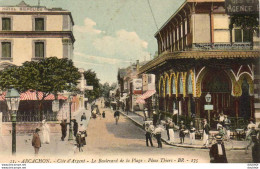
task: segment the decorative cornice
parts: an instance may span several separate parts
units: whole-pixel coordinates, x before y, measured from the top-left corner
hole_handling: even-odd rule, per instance
[[[188,59],[199,60],[218,59],[234,59],[239,58],[243,59],[252,58],[260,58],[260,51],[255,51],[251,50],[253,51],[190,51],[170,52],[165,52],[163,53],[158,57],[150,61],[146,64],[139,68],[139,74],[145,73],[150,70],[156,67],[165,63],[170,60],[175,60]]]
[[[74,44],[75,40],[73,33],[71,32],[73,31],[0,31],[0,38],[66,38],[66,37],[71,39]]]

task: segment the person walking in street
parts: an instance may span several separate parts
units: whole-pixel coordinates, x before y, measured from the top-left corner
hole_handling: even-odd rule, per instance
[[[75,118],[73,121],[73,129],[74,135],[76,138],[78,131],[78,124]]]
[[[246,151],[244,152],[248,153],[249,146],[250,147],[253,143],[252,135],[253,136],[257,136],[257,130],[255,128],[257,127],[254,125],[255,124],[251,125],[251,128],[246,138],[246,140],[249,140],[249,142],[247,146],[246,147]]]
[[[116,112],[115,110],[114,116],[116,124],[117,126],[119,118],[120,114],[121,113],[117,110]]]
[[[153,132],[156,137],[158,145],[158,148],[162,148],[161,135],[161,134],[163,130],[164,129],[160,126],[158,124],[155,128],[154,132]]]
[[[32,146],[33,146],[35,151],[35,155],[37,155],[39,152],[39,150],[41,146],[41,142],[40,137],[38,131],[39,133],[40,129],[36,128],[35,133],[33,135],[32,142]]]
[[[184,121],[181,121],[179,135],[180,139],[180,143],[178,144],[183,144],[184,143],[185,135],[185,130],[186,128],[183,122]]]
[[[62,135],[61,139],[63,142],[65,138],[67,133],[67,125],[66,120],[64,120],[60,123],[61,127]]]
[[[231,121],[229,120],[227,115],[224,115],[224,123],[223,121],[224,126],[222,127],[224,127],[224,131],[226,135],[228,140],[230,139],[230,129]]]
[[[86,117],[85,112],[84,112],[81,117],[81,121],[86,120]]]
[[[102,116],[104,119],[105,117],[105,111],[103,111]]]
[[[42,123],[43,124],[42,129],[43,138],[42,141],[43,144],[49,144],[50,142],[50,130],[49,126],[46,122],[46,120],[43,120]]]
[[[170,140],[169,138],[170,143],[174,143],[174,130],[176,126],[175,127],[174,121],[173,123],[171,118],[169,121],[169,136]]]
[[[213,144],[210,149],[209,156],[210,154],[210,163],[228,163],[225,150],[225,147],[222,141],[222,137],[218,135],[217,134],[216,139],[217,143]]]
[[[191,144],[190,142],[191,145],[194,144],[195,140],[195,132],[196,130],[194,126],[193,121],[191,121],[190,124],[189,132],[190,136],[190,140]]]
[[[154,130],[154,126],[151,124],[147,123],[146,122],[145,127],[146,135],[145,133],[146,139],[146,144],[147,148],[149,145],[148,141],[150,141],[151,148],[152,146],[153,148],[152,135],[152,134]]]
[[[208,140],[210,128],[209,124],[207,123],[207,119],[204,119],[203,122],[204,123],[203,126],[203,146],[208,146]]]
[[[252,155],[253,163],[260,163],[260,140],[259,136],[257,139],[257,135],[251,135],[253,144],[254,144],[252,148]],[[259,130],[258,132],[258,137],[259,135]]]
[[[166,133],[167,131],[167,137],[169,141],[170,139],[169,132],[169,128],[170,120],[168,117],[165,124]]]

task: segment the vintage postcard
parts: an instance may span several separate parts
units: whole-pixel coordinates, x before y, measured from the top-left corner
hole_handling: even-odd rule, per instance
[[[220,163],[246,163],[248,168],[258,168],[260,157],[260,74],[259,0],[7,0],[0,0],[0,161],[2,168],[26,168],[31,164],[71,164],[155,164],[169,164]]]

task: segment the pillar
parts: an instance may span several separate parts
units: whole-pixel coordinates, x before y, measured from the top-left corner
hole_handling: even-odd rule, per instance
[[[256,65],[254,67],[254,116],[256,120],[257,123],[260,123],[260,67],[259,69],[260,63],[259,65],[260,59],[257,59],[256,61]]]

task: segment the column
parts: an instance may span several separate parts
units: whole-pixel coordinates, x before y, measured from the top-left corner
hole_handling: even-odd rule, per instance
[[[260,67],[259,69],[260,63],[259,65],[260,59],[257,59],[256,61],[256,65],[254,67],[254,76],[255,74],[254,79],[254,116],[256,120],[256,122],[260,123]]]

